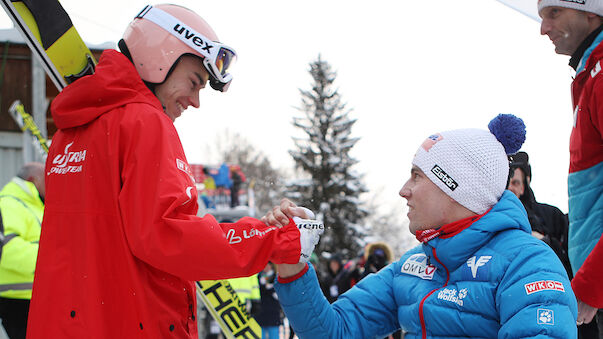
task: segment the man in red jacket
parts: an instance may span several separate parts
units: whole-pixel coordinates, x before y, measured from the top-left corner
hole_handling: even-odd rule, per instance
[[[572,104],[574,121],[570,139],[570,161],[568,181],[569,209],[569,222],[568,253],[574,275],[572,287],[577,298],[579,314],[577,320],[578,325],[591,322],[598,309],[603,307],[603,291],[601,287],[603,258],[603,159],[603,75],[601,64],[603,57],[603,0],[538,0],[538,10],[542,19],[541,34],[549,37],[554,45],[556,53],[571,56],[570,65],[576,72],[572,85]],[[599,328],[599,337],[603,339],[603,313],[599,312],[597,317]]]
[[[228,69],[235,56],[234,51],[221,43],[209,25],[194,12],[176,5],[162,5],[154,7],[147,6],[130,24],[119,44],[121,52],[109,49],[102,54],[95,74],[80,79],[63,90],[52,103],[52,114],[58,130],[53,139],[46,166],[46,205],[29,319],[28,338],[197,338],[195,280],[219,279],[249,276],[262,270],[268,261],[276,263],[295,263],[305,260],[318,238],[316,233],[298,229],[292,221],[280,229],[248,217],[231,224],[218,224],[213,216],[197,217],[197,194],[193,177],[173,122],[188,106],[199,107],[199,91],[209,85],[218,91],[226,91],[232,79]]]

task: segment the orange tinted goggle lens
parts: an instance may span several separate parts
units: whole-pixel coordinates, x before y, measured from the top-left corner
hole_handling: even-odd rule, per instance
[[[216,59],[215,65],[217,69],[221,75],[225,75],[230,66],[236,58],[235,53],[225,48],[221,48]]]

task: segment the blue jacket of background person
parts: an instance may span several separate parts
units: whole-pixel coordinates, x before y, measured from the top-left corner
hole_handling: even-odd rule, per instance
[[[219,167],[218,172],[215,176],[213,176],[215,183],[216,187],[222,187],[229,188],[232,186],[232,182],[230,178],[230,171],[228,165],[224,163]]]
[[[276,285],[279,300],[297,335],[301,338],[367,338],[383,337],[399,328],[407,332],[405,339],[421,338],[424,332],[427,338],[504,338],[537,337],[572,339],[577,337],[577,304],[564,268],[554,252],[543,242],[531,236],[530,224],[521,202],[509,191],[505,191],[499,202],[485,215],[457,235],[446,239],[436,238],[405,253],[399,261],[389,265],[376,274],[367,276],[330,306],[322,294],[312,267],[303,276],[289,283]]]

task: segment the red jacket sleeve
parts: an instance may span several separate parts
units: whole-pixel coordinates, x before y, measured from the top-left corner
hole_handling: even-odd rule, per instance
[[[603,234],[598,242],[576,274],[571,282],[574,293],[578,299],[593,307],[599,308],[603,308],[603,289],[600,288],[601,281],[603,281]]]
[[[197,217],[197,194],[191,173],[174,126],[167,116],[157,116],[157,112],[148,113],[132,112],[135,117],[122,124],[120,147],[122,189],[119,195],[119,202],[125,237],[134,255],[139,259],[154,267],[187,280],[219,279],[248,276],[261,271],[269,261],[294,264],[298,262],[301,249],[298,230],[293,222],[280,229],[267,226],[258,220],[246,217],[233,224],[218,224],[213,216]]]

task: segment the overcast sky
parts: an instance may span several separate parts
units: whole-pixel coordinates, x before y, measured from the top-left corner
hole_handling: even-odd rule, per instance
[[[247,138],[279,167],[293,167],[288,151],[293,148],[292,136],[301,135],[292,125],[292,118],[301,114],[294,108],[300,106],[299,89],[307,89],[312,85],[307,66],[320,54],[338,73],[336,85],[356,121],[351,135],[361,138],[351,154],[361,162],[355,168],[366,175],[366,184],[374,193],[382,189],[381,200],[384,204],[404,205],[405,201],[396,195],[408,177],[413,153],[428,135],[444,130],[473,127],[487,129],[488,122],[499,113],[512,113],[522,118],[527,126],[527,140],[522,149],[530,154],[533,173],[533,188],[539,201],[554,204],[567,213],[567,171],[569,158],[568,145],[572,122],[572,113],[569,90],[572,73],[567,65],[568,57],[555,55],[550,39],[540,36],[538,22],[494,0],[368,1],[345,0],[265,1],[232,0],[228,1],[182,1],[178,3],[195,10],[209,22],[223,42],[236,50],[239,56],[230,90],[224,94],[209,90],[201,91],[201,109],[188,109],[176,123],[190,163],[216,163],[207,149],[215,145],[214,139],[228,129]],[[117,42],[129,21],[147,2],[137,0],[121,1],[110,0],[98,1],[62,0],[62,4],[71,16],[78,31],[88,43]],[[3,16],[0,23],[5,28],[13,25]]]

